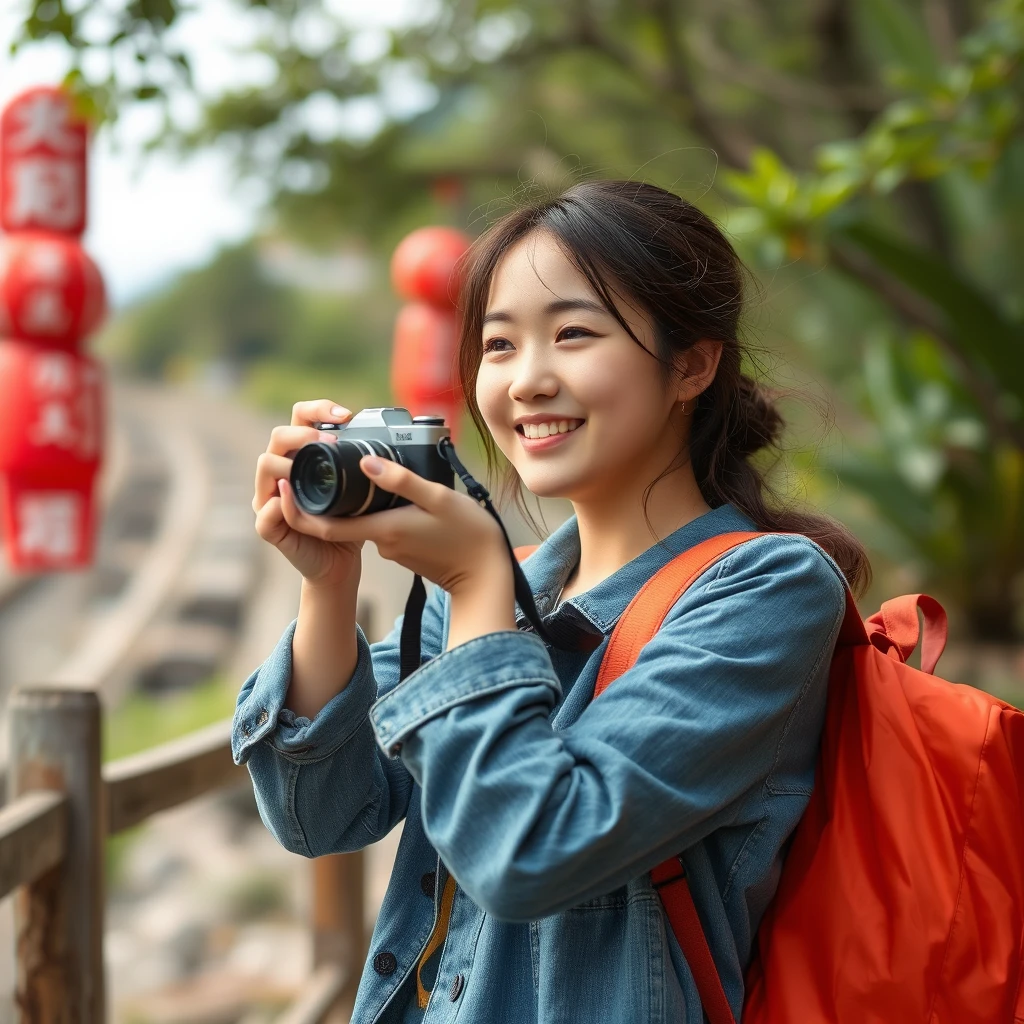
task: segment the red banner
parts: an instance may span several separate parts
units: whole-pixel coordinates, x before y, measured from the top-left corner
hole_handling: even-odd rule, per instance
[[[93,359],[77,353],[18,341],[0,341],[0,478],[3,482],[2,513],[4,534],[11,566],[23,570],[79,568],[91,562],[93,543],[93,488],[100,465],[104,431],[103,371]]]
[[[0,515],[8,559],[15,569],[39,571],[81,568],[91,563],[94,543],[94,490],[104,438],[102,372],[97,362],[75,351],[104,315],[104,288],[99,271],[78,240],[86,225],[87,124],[75,114],[71,98],[60,90],[42,86],[18,95],[0,114],[0,225],[7,234],[0,242]]]
[[[99,270],[76,239],[52,234],[21,233],[0,238],[0,334],[21,339],[75,346],[101,322],[105,306],[104,286]]]
[[[71,98],[59,89],[40,87],[26,91],[11,102],[0,117],[0,227],[9,232],[39,230],[81,235],[86,225],[87,168],[86,163],[87,124],[75,115]]]

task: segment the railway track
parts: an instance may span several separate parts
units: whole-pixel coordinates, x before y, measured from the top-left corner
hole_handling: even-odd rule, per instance
[[[255,456],[265,443],[266,425],[251,415],[233,411],[229,421],[222,404],[209,396],[130,385],[115,389],[113,397],[113,455],[104,483],[104,515],[94,566],[80,573],[30,577],[0,577],[0,684],[4,698],[18,684],[41,681],[95,688],[112,704],[132,690],[163,691],[192,685],[225,665],[245,617],[246,607],[258,588],[261,560],[249,505]]]

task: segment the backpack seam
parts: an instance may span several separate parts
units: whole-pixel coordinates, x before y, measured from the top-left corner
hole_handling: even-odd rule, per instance
[[[956,899],[942,962],[937,978],[935,990],[928,1008],[927,1020],[931,1022],[935,1020],[935,1006],[946,967],[954,934],[956,930],[961,906],[966,872],[966,858],[975,819],[975,808],[982,775],[985,767],[987,753],[993,729],[994,707],[989,713],[979,757],[979,761],[971,803],[970,815],[965,829],[960,861],[960,874]]]

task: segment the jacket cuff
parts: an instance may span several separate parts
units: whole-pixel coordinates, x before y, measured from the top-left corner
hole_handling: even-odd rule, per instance
[[[509,630],[491,633],[473,639],[437,656],[412,673],[395,688],[375,702],[370,709],[370,719],[379,745],[391,757],[397,756],[406,737],[426,722],[460,704],[519,685],[543,683],[549,685],[557,697],[561,697],[561,687],[543,642],[536,634]]]
[[[292,641],[296,624],[294,620],[287,628],[270,656],[244,685],[237,701],[232,728],[232,754],[236,764],[245,764],[256,745],[266,740],[287,759],[304,762],[315,762],[331,756],[366,720],[367,713],[376,695],[376,687],[369,644],[361,628],[356,625],[357,663],[348,685],[322,708],[313,719],[297,715],[283,705],[292,676]]]

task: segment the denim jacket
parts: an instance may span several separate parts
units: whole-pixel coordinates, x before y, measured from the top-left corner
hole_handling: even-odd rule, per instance
[[[558,528],[523,566],[545,626],[570,649],[547,648],[519,612],[520,630],[489,633],[447,651],[448,595],[434,587],[424,611],[421,667],[398,684],[400,623],[376,645],[358,633],[358,663],[349,685],[309,721],[282,706],[290,680],[292,626],[241,690],[233,724],[235,762],[248,763],[262,819],[285,848],[308,857],[364,848],[405,819],[398,854],[358,991],[353,1022],[485,1022],[489,1024],[701,1024],[703,1017],[692,976],[664,917],[648,872],[668,856],[681,854],[715,962],[738,1021],[743,998],[743,976],[758,923],[777,886],[786,842],[808,802],[823,719],[830,659],[844,612],[845,582],[836,564],[815,543],[797,535],[763,535],[720,560],[681,597],[633,667],[591,704],[600,661],[615,622],[643,583],[675,554],[717,533],[754,527],[728,504],[688,523],[586,592],[551,608],[580,554],[575,516]],[[440,909],[442,889],[450,874],[457,881],[446,942],[429,965],[431,996],[425,1012],[417,1007],[415,970]]]

